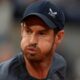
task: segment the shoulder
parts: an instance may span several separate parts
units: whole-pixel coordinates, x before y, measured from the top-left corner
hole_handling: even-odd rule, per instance
[[[58,69],[64,67],[66,67],[66,62],[63,56],[57,53],[56,53],[53,60],[54,64],[54,66]]]
[[[12,58],[4,62],[0,63],[0,80],[4,80],[9,77],[11,77],[10,72],[12,67],[13,69],[18,63],[17,64],[18,59],[17,61],[17,55]],[[12,77],[11,79],[13,80]],[[8,80],[10,80],[9,78]]]
[[[1,63],[0,64],[0,74],[6,71],[7,72],[11,63],[16,59],[14,58],[12,58],[8,60]]]
[[[57,74],[54,74],[59,77],[56,77],[61,79],[59,80],[65,80],[66,74],[66,65],[67,67],[65,59],[64,60],[63,56],[59,55],[61,54],[56,53],[53,60],[52,69],[53,72]],[[56,80],[57,80],[57,79],[56,78]]]

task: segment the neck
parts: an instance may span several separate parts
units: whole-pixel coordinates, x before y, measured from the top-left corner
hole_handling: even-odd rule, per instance
[[[51,58],[50,58],[46,60],[40,61],[42,62],[38,61],[30,61],[28,60],[24,57],[25,58],[26,68],[31,76],[36,78],[39,79],[43,79],[47,77],[51,64]]]

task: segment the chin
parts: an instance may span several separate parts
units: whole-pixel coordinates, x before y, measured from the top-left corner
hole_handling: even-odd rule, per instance
[[[42,57],[38,56],[36,56],[26,55],[27,60],[28,60],[32,62],[38,62],[42,61]]]

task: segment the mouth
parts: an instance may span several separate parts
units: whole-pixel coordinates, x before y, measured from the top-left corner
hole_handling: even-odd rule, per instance
[[[34,48],[27,48],[27,52],[31,54],[34,54],[38,51]]]

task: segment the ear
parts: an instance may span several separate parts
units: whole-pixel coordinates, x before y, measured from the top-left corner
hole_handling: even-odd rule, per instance
[[[64,36],[64,30],[60,30],[56,35],[55,37],[55,41],[56,45],[60,44]]]

